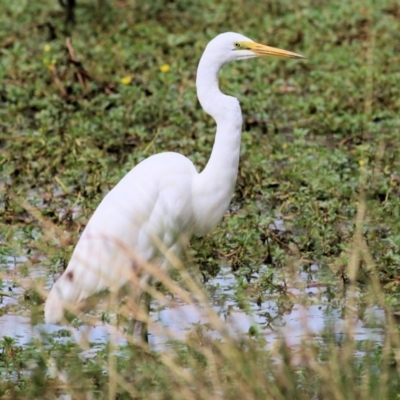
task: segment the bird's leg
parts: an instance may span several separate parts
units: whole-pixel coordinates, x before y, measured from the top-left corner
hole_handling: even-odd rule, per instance
[[[149,319],[150,317],[151,295],[147,292],[149,291],[144,291],[143,293],[143,297],[144,307],[146,315],[146,318]],[[149,342],[148,322],[144,321],[142,323],[141,333],[141,337],[143,342],[148,344]]]
[[[148,322],[150,317],[151,295],[148,290],[148,289],[152,284],[152,277],[150,276],[145,276],[142,282],[142,292],[141,299],[143,302],[143,304],[145,316],[144,320],[142,321],[141,332],[141,338],[143,342],[144,343],[148,344],[149,343]]]
[[[132,278],[125,288],[126,288],[125,294],[129,311],[128,320],[127,328],[126,332],[132,339],[135,335],[137,324],[141,320],[138,320],[138,314],[140,314],[140,308],[142,295],[142,291],[141,286],[137,265],[134,261],[132,264],[132,271],[133,273]]]
[[[131,305],[130,307],[131,309],[129,321],[127,329],[128,336],[129,335],[133,337],[135,335],[137,324],[137,322],[140,322],[137,318],[139,311],[140,306],[141,298],[140,294],[137,294],[133,295],[129,295],[129,300],[128,300]]]
[[[151,301],[151,294],[146,290],[148,285],[151,285],[151,278],[144,274],[139,278],[140,282],[136,279],[131,282],[130,289],[129,300],[132,312],[128,329],[128,335],[134,336],[137,331],[137,323],[140,322],[140,332],[143,343],[148,343],[148,323]],[[136,277],[140,276],[138,273]],[[141,312],[143,312],[141,317]]]

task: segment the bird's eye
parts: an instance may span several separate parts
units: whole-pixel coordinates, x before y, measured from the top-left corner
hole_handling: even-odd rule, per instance
[[[241,47],[239,42],[235,42],[234,45],[235,48],[238,49]]]

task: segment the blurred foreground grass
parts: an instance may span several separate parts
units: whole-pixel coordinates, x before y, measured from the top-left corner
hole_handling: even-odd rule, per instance
[[[56,398],[64,393],[78,398],[148,398],[246,398],[309,399],[398,398],[400,343],[394,318],[400,308],[399,297],[400,269],[400,58],[400,6],[392,0],[333,2],[313,0],[291,1],[158,1],[150,2],[77,0],[75,25],[65,25],[65,12],[56,1],[1,1],[0,64],[0,289],[3,300],[6,295],[18,299],[0,308],[0,314],[28,313],[34,325],[42,319],[42,298],[37,294],[65,264],[83,227],[104,194],[139,161],[159,151],[177,151],[189,157],[201,170],[209,156],[215,133],[214,123],[197,105],[194,81],[197,64],[207,41],[223,31],[238,31],[258,41],[306,55],[307,62],[261,60],[227,65],[221,75],[221,88],[240,99],[245,119],[240,172],[231,210],[215,233],[192,244],[193,263],[199,266],[206,281],[216,275],[222,263],[230,266],[238,281],[233,295],[239,308],[275,295],[283,313],[295,303],[287,287],[300,271],[307,271],[314,284],[320,284],[334,296],[342,295],[343,314],[348,324],[342,339],[338,341],[332,330],[294,350],[282,342],[266,351],[263,332],[252,331],[238,342],[226,335],[215,320],[211,327],[201,327],[185,340],[172,343],[170,352],[149,353],[137,345],[115,351],[115,343],[98,344],[93,358],[82,357],[82,344],[44,336],[23,347],[16,338],[3,338],[0,344],[0,393],[6,398]],[[386,326],[382,343],[354,341],[354,318],[363,320],[365,310],[373,305],[385,310]],[[207,328],[220,332],[224,340],[212,339],[203,332]],[[321,270],[315,277],[309,267],[316,262]],[[167,296],[177,289],[163,288]],[[50,357],[56,360],[57,368],[51,366]],[[181,283],[179,270],[174,278]]]

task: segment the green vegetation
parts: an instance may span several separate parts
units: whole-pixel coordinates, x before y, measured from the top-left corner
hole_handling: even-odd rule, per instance
[[[400,341],[396,319],[400,306],[400,57],[400,7],[395,0],[328,2],[321,0],[214,1],[158,0],[149,3],[130,0],[77,0],[74,24],[66,23],[65,11],[56,0],[0,2],[0,279],[0,397],[7,399],[54,399],[66,393],[71,398],[164,399],[398,399],[400,391]],[[189,157],[201,170],[209,157],[215,130],[214,122],[199,107],[194,86],[197,63],[208,40],[225,31],[237,31],[257,41],[306,55],[308,61],[256,60],[228,65],[221,73],[221,88],[240,99],[244,116],[244,127],[239,178],[231,208],[217,230],[206,238],[193,240],[189,257],[202,273],[192,272],[198,281],[203,274],[208,296],[228,314],[239,309],[252,313],[259,304],[274,300],[276,314],[265,311],[265,325],[251,327],[239,340],[228,334],[212,310],[208,310],[209,324],[200,324],[182,340],[173,340],[167,348],[149,351],[135,339],[134,343],[76,341],[66,328],[55,333],[42,332],[44,290],[64,268],[83,227],[105,193],[138,162],[160,151],[177,151]],[[328,323],[318,335],[310,333],[298,347],[288,346],[283,339],[267,347],[265,337],[295,305],[320,305],[343,316],[342,335]],[[30,316],[32,329],[40,332],[25,345],[18,337],[2,336],[6,315]],[[161,301],[181,297],[180,286],[191,292],[198,286],[177,266],[171,282],[165,279],[155,296]],[[371,326],[366,314],[374,306],[386,316],[380,342],[367,338],[356,340],[357,320]],[[214,280],[224,265],[236,276],[227,295]],[[114,318],[115,312],[94,313],[99,324]],[[306,284],[322,289],[314,297],[306,293]],[[82,325],[78,317],[71,322],[76,327]],[[299,278],[300,271],[307,275],[307,282]]]

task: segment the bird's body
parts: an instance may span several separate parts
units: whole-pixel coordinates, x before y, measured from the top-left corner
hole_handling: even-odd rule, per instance
[[[226,33],[218,36],[209,43],[199,63],[196,85],[199,100],[203,108],[217,123],[216,137],[211,156],[204,170],[199,174],[191,161],[180,154],[172,152],[158,154],[150,157],[136,166],[107,194],[89,221],[76,247],[66,270],[53,287],[48,297],[45,308],[46,323],[57,323],[62,319],[65,306],[77,304],[103,290],[117,291],[128,282],[133,273],[140,274],[140,262],[148,262],[165,266],[166,252],[179,253],[181,246],[193,235],[202,236],[212,231],[221,220],[229,205],[233,193],[238,171],[242,120],[240,105],[236,98],[223,94],[218,88],[218,72],[225,63],[238,59],[252,58],[258,55],[272,55],[284,57],[302,58],[297,54],[260,45],[241,35],[234,33]]]

